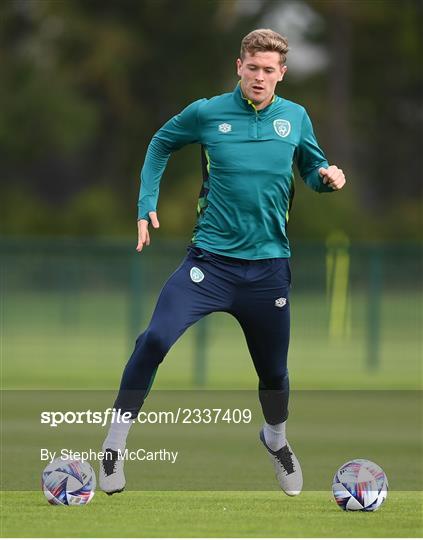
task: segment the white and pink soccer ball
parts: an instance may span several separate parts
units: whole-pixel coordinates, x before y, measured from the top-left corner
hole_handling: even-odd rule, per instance
[[[370,461],[363,459],[354,459],[343,464],[338,470],[334,477],[332,487],[333,492],[336,502],[340,508],[346,511],[376,511],[383,503],[387,497],[388,487],[388,483],[387,478],[383,470],[376,464]]]
[[[95,473],[90,465],[87,461],[56,459],[45,468],[42,474],[42,488],[45,496],[50,504],[55,505],[75,506],[84,505],[91,501],[95,493],[96,481]]]

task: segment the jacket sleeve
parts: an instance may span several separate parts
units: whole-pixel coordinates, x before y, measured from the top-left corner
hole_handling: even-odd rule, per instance
[[[328,167],[329,165],[324,153],[319,146],[316,139],[310,119],[306,111],[304,110],[299,144],[296,150],[295,155],[296,162],[301,176],[304,181],[309,187],[318,192],[333,192],[332,188],[323,183],[323,181],[318,171],[320,167]]]
[[[160,182],[171,153],[176,151],[188,144],[200,142],[200,130],[198,116],[199,104],[207,100],[203,99],[191,104],[180,113],[172,118],[159,129],[153,137],[148,147],[143,167],[140,174],[141,181],[138,204],[138,219],[149,219],[148,213],[156,210],[159,193]]]

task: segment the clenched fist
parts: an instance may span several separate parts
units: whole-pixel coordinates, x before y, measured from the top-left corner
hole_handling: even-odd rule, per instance
[[[335,190],[339,190],[343,188],[346,182],[345,176],[342,170],[335,165],[332,165],[327,168],[322,167],[318,170],[323,179],[323,183],[326,184]]]

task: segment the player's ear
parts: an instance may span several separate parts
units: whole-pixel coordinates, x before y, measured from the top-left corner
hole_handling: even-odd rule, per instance
[[[237,72],[238,76],[241,76],[241,73],[242,61],[239,57],[236,61]]]
[[[288,68],[286,67],[288,66],[282,66],[281,68],[281,72],[280,76],[279,81],[282,81]]]

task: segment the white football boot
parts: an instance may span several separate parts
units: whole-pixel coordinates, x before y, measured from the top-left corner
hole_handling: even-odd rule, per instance
[[[289,496],[296,496],[300,494],[303,486],[303,479],[300,465],[288,442],[284,447],[276,451],[271,450],[266,443],[263,430],[260,431],[260,439],[267,450],[274,467],[276,476],[282,490]]]
[[[124,474],[124,461],[119,452],[108,448],[104,450],[104,456],[100,464],[99,477],[99,485],[102,490],[109,495],[121,492],[124,490],[126,482]]]

